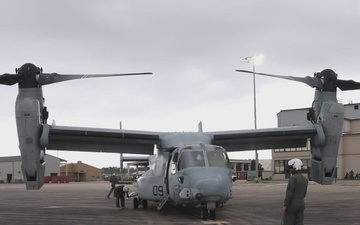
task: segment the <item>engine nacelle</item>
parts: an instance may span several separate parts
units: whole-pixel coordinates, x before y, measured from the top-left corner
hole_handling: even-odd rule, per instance
[[[27,98],[20,98],[23,96],[19,93],[16,103],[16,119],[19,143],[19,147],[21,152],[22,164],[21,166],[23,175],[25,180],[27,190],[38,189],[42,187],[44,183],[45,165],[44,157],[45,153],[45,149],[40,146],[40,137],[42,130],[41,116],[40,109],[42,108],[42,104],[37,98],[33,99]]]
[[[333,179],[335,175],[337,162],[337,156],[343,129],[344,112],[344,108],[343,104],[331,102],[323,102],[317,118],[317,123],[321,125],[325,134],[325,142],[322,146],[317,146],[316,143],[312,142],[311,159],[311,179],[319,184],[323,184],[327,185],[332,184]]]

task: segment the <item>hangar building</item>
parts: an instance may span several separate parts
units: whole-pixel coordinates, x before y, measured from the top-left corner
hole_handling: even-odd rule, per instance
[[[6,157],[0,157],[0,183],[22,183],[23,181],[23,176],[21,168],[21,156],[10,156]],[[67,161],[47,154],[44,156],[46,164],[45,171],[45,176],[59,176],[60,174],[60,164],[61,162],[65,162]]]

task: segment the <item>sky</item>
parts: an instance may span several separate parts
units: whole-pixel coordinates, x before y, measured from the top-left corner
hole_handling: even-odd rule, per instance
[[[254,95],[252,75],[234,72],[238,69],[252,70],[252,64],[242,60],[247,57],[259,54],[265,55],[262,64],[255,67],[257,72],[305,77],[328,68],[333,69],[341,80],[359,80],[360,24],[360,2],[355,0],[343,1],[326,0],[321,1],[255,0],[231,0],[225,1],[203,0],[180,1],[162,0],[76,0],[32,0],[2,0],[0,4],[0,74],[14,73],[15,68],[29,62],[43,68],[44,73],[75,74],[94,74],[152,72],[152,76],[140,76],[79,80],[65,82],[44,86],[43,92],[49,113],[48,122],[63,126],[115,128],[134,130],[167,131],[197,131],[197,124],[202,121],[204,131],[254,129]],[[256,77],[256,106],[257,128],[277,127],[277,113],[283,110],[310,107],[313,100],[314,90],[302,83],[266,77]],[[10,86],[0,85],[0,157],[19,155],[14,107],[18,90],[17,85]],[[74,163],[78,161],[97,167],[119,166],[119,154],[54,151],[48,149],[47,153]],[[345,104],[352,102],[360,102],[360,91],[338,91],[338,99]],[[230,153],[230,158],[239,159],[254,158],[254,150],[240,153]],[[271,159],[271,151],[259,151],[259,159]]]

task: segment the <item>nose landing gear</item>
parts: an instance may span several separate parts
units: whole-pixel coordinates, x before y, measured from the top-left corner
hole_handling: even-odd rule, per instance
[[[215,209],[209,210],[206,208],[202,208],[201,211],[201,216],[200,214],[201,219],[206,220],[209,218],[209,219],[214,220],[216,219],[216,213]]]
[[[134,209],[138,209],[139,205],[140,203],[144,209],[147,209],[148,203],[147,205],[147,200],[144,200],[137,197],[134,197],[133,202],[133,207]]]

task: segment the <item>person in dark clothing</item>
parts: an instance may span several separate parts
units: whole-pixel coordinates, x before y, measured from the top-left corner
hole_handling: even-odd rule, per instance
[[[117,177],[116,177],[114,173],[110,180],[111,184],[111,188],[107,196],[108,199],[110,199],[110,196],[115,189],[116,187],[116,185],[118,181]]]
[[[354,179],[354,171],[352,169],[349,174],[350,174],[350,178],[351,180]]]
[[[128,199],[129,197],[129,188],[122,185],[119,186],[117,186],[114,191],[114,194],[116,198],[116,206],[117,208],[121,208],[125,207],[125,194]],[[120,207],[119,201],[120,199],[121,205]]]
[[[301,173],[303,162],[299,159],[293,159],[288,161],[289,169],[292,175],[289,179],[286,192],[286,196],[283,205],[282,209],[283,215],[283,225],[303,225],[304,217],[305,203],[304,199],[307,193],[308,181]]]

